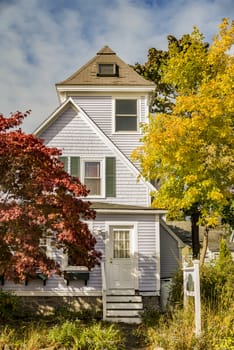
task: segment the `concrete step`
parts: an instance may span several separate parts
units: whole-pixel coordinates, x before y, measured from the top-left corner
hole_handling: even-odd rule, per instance
[[[115,296],[111,295],[107,295],[107,302],[114,302],[131,303],[137,303],[142,302],[142,297],[140,296],[130,295],[121,295]]]
[[[107,292],[108,297],[110,295],[118,295],[116,296],[124,295],[126,296],[135,295],[135,290],[133,289],[109,289]]]
[[[107,317],[130,317],[128,318],[135,317],[139,317],[139,310],[118,310],[120,309],[115,310],[111,310],[107,309]]]
[[[133,323],[137,323],[137,324],[141,323],[140,313],[143,309],[142,297],[139,295],[135,295],[135,290],[131,289],[124,289],[118,290],[113,289],[107,291],[106,302],[106,321],[116,322]]]
[[[142,310],[143,306],[142,303],[122,303],[116,302],[118,303],[113,303],[107,302],[107,310]]]

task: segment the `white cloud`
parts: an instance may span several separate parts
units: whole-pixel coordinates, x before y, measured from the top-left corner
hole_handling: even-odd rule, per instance
[[[31,131],[56,108],[58,103],[54,84],[66,78],[95,55],[102,46],[108,44],[123,59],[128,63],[143,62],[147,59],[147,52],[150,47],[166,48],[167,44],[166,35],[171,34],[179,36],[185,33],[191,33],[194,24],[204,33],[208,41],[217,31],[217,26],[223,17],[233,17],[234,10],[232,0],[176,0],[160,2],[155,0],[148,1],[136,0],[115,0],[111,2],[107,0],[95,0],[95,6],[93,0],[58,0],[54,1],[46,0],[20,0],[11,2],[0,1],[0,39],[1,45],[0,66],[1,88],[1,112],[7,115],[10,111],[32,109],[32,114],[24,124],[24,130]]]

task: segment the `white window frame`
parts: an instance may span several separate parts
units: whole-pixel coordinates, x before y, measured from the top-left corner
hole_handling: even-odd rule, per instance
[[[68,254],[63,252],[62,255],[62,261],[61,265],[62,271],[68,271],[66,272],[75,271],[88,271],[88,267],[79,265],[69,265],[68,262]],[[85,221],[86,225],[87,224],[90,231],[91,233],[93,230],[93,222],[89,222]]]
[[[98,73],[97,75],[101,77],[110,77],[117,76],[117,66],[115,63],[107,62],[103,63],[105,62],[100,63],[102,62],[98,63]],[[102,73],[101,70],[101,66],[105,66],[104,65],[112,66],[113,69],[111,73]]]
[[[126,97],[118,96],[114,98],[113,103],[113,115],[112,119],[113,121],[112,126],[113,124],[112,133],[115,134],[139,134],[140,132],[139,124],[140,122],[140,101],[138,97]],[[118,100],[132,100],[136,101],[136,120],[137,126],[136,130],[123,130],[117,131],[116,128],[116,101]],[[135,117],[134,115],[133,118]]]
[[[88,162],[99,162],[100,164],[100,182],[101,190],[99,195],[89,194],[88,195],[89,198],[104,198],[105,194],[105,163],[104,159],[100,158],[87,158],[89,157],[82,158],[81,156],[80,161],[80,180],[84,185],[85,173],[85,163]]]
[[[126,229],[132,230],[131,231],[131,236],[130,234],[131,243],[130,250],[131,256],[133,255],[137,260],[138,250],[138,223],[135,221],[107,221],[106,224],[106,231],[108,235],[107,238],[106,236],[107,241],[106,243],[110,241],[110,234],[111,230]],[[108,254],[110,253],[109,251]]]
[[[55,239],[55,238],[52,234],[50,235],[46,235],[40,238],[39,241],[39,247],[44,248],[47,257],[52,259],[54,258],[53,254],[53,250]]]
[[[112,254],[111,249],[113,249],[113,242],[111,242],[111,231],[115,229],[120,229],[125,228],[131,230],[130,238],[131,238],[130,252],[131,254],[130,258],[132,259],[135,271],[135,289],[139,289],[139,273],[138,275],[139,264],[138,260],[139,252],[138,240],[139,232],[138,222],[134,221],[108,221],[105,223],[105,227],[107,234],[107,236],[105,240],[105,253],[106,251],[105,259],[105,263],[108,264],[110,263],[110,258],[112,258]]]

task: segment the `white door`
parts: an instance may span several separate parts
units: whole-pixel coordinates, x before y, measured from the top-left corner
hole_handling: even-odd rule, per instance
[[[109,239],[107,240],[106,253],[106,260],[107,282],[107,287],[110,289],[137,289],[137,268],[136,251],[134,242],[136,242],[136,233],[133,225],[129,226],[109,226]]]

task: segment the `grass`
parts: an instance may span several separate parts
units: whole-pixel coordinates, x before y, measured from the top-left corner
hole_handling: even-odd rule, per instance
[[[142,337],[149,349],[153,349],[157,346],[167,350],[234,350],[234,309],[233,304],[231,309],[222,310],[220,309],[215,311],[206,307],[202,309],[202,334],[198,339],[195,335],[194,316],[194,308],[192,304],[186,310],[182,309],[176,309],[171,315],[170,313],[162,314],[156,318],[153,324],[151,314],[151,324],[144,322],[136,331],[137,335]]]
[[[166,350],[234,350],[234,302],[230,302],[228,309],[221,306],[215,310],[207,305],[202,308],[202,337],[196,338],[194,331],[194,319],[193,304],[189,305],[187,309],[177,308],[172,312],[168,312],[163,314],[155,311],[149,311],[142,315],[142,324],[133,326],[106,323],[92,319],[90,321],[79,319],[74,315],[73,320],[71,313],[68,320],[66,316],[46,317],[32,319],[16,319],[5,322],[0,327],[0,350],[6,349],[23,350],[103,350],[118,350],[131,349],[131,345],[137,348],[137,342],[140,346],[144,346],[151,350],[158,346]],[[132,337],[132,341],[128,340]]]
[[[100,322],[87,324],[79,320],[75,320],[71,321],[66,321],[62,323],[55,324],[49,327],[43,322],[40,323],[24,322],[20,324],[15,323],[10,325],[2,325],[0,328],[0,350],[7,348],[17,350],[39,350],[43,349],[50,350],[63,350],[67,349],[72,350],[102,350],[118,350],[125,349],[123,334],[117,325],[107,324]]]
[[[23,318],[23,309],[20,313],[20,306],[16,297],[0,291],[0,350],[10,349],[21,350],[120,350],[136,348],[143,345],[149,350],[160,347],[166,350],[234,350],[234,263],[229,257],[225,257],[216,264],[204,267],[201,272],[202,332],[200,337],[195,336],[194,327],[194,310],[193,299],[185,310],[182,306],[183,294],[182,296],[183,287],[181,271],[176,275],[171,293],[171,308],[165,313],[151,310],[146,312],[142,315],[142,324],[138,326],[106,323],[96,319],[92,313],[73,313],[63,307],[51,316]],[[17,317],[21,314],[21,319]]]

